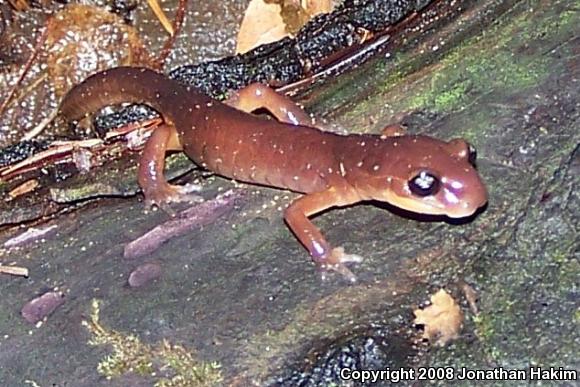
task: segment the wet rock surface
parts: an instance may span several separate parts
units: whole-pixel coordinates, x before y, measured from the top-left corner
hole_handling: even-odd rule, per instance
[[[462,136],[478,148],[478,167],[489,188],[489,206],[475,218],[459,224],[402,217],[379,206],[362,205],[328,212],[315,219],[330,241],[367,258],[353,269],[359,282],[351,286],[335,275],[323,283],[303,250],[282,221],[281,208],[296,195],[271,189],[248,187],[244,199],[217,221],[168,241],[148,256],[125,261],[122,254],[127,244],[168,219],[164,212],[145,212],[139,199],[104,199],[57,218],[58,232],[30,245],[0,251],[0,260],[30,268],[30,278],[0,278],[0,380],[3,385],[23,385],[26,379],[42,385],[74,386],[152,385],[154,376],[129,374],[109,381],[96,370],[111,348],[87,345],[92,336],[81,323],[89,317],[92,298],[101,300],[100,323],[152,345],[165,340],[192,350],[201,361],[220,363],[225,385],[317,384],[336,379],[340,364],[358,364],[374,368],[416,366],[524,369],[530,366],[578,368],[579,251],[578,246],[580,144],[578,8],[574,1],[494,1],[496,13],[488,24],[468,24],[487,10],[472,4],[454,24],[460,40],[440,40],[442,30],[423,41],[411,42],[404,51],[389,53],[394,62],[379,57],[368,65],[310,92],[308,109],[339,128],[376,133],[402,111],[408,131],[449,139]],[[466,319],[461,337],[444,348],[430,347],[413,324],[413,311],[444,286],[461,305]],[[32,328],[19,313],[28,301],[57,286],[67,297],[40,328]],[[130,274],[140,263],[154,262],[161,267],[163,275],[139,289],[126,286]],[[224,179],[207,179],[202,194],[209,199],[233,186]],[[477,292],[477,314],[473,312],[462,289],[465,282]],[[25,231],[26,227],[3,230],[0,243]]]

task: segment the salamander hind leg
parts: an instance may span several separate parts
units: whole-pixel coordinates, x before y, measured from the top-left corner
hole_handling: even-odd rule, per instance
[[[253,83],[232,93],[225,103],[235,108],[249,113],[262,108],[266,109],[280,121],[288,124],[307,126],[313,126],[313,120],[302,108],[289,98],[278,93],[266,85],[258,83]]]
[[[174,213],[166,205],[173,202],[198,202],[204,200],[199,196],[191,193],[200,189],[200,187],[195,185],[190,185],[180,186],[169,184],[164,176],[165,154],[167,150],[179,150],[180,146],[177,140],[175,127],[164,124],[153,131],[144,148],[139,165],[138,180],[145,196],[145,202],[148,207],[155,206],[159,207],[170,213]]]
[[[346,263],[356,262],[357,263],[362,261],[362,257],[354,254],[345,254],[343,247],[332,248],[318,229],[307,217],[327,209],[336,206],[341,206],[353,203],[346,201],[332,188],[325,191],[305,195],[294,202],[285,210],[285,219],[287,223],[296,236],[309,252],[313,260],[322,272],[323,278],[328,270],[332,270],[342,274],[345,278],[351,282],[355,282],[356,278],[352,272],[346,267]]]

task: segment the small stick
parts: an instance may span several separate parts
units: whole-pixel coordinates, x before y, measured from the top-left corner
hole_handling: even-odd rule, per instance
[[[58,114],[58,110],[56,109],[55,109],[37,125],[29,131],[25,133],[21,140],[22,141],[31,140],[40,134],[47,126],[49,124],[54,120]]]
[[[0,273],[5,274],[7,274],[17,276],[27,277],[29,276],[29,272],[28,268],[16,266],[6,266],[0,265]]]
[[[32,53],[30,57],[27,61],[23,68],[23,70],[17,81],[10,90],[6,98],[0,106],[0,114],[1,116],[11,101],[14,94],[21,83],[30,69],[39,52],[45,41],[48,34],[48,27],[45,26],[43,32],[39,36],[35,45]]]
[[[162,69],[165,61],[167,57],[170,53],[173,46],[176,38],[180,31],[182,27],[185,15],[187,0],[179,0],[178,7],[174,18],[173,25],[173,29],[174,33],[167,39],[157,59],[154,64],[154,68],[158,69]]]

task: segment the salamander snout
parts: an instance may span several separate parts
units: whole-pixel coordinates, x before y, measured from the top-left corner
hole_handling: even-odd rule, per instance
[[[397,203],[402,207],[421,213],[437,215],[444,215],[454,218],[460,218],[470,216],[487,202],[487,191],[477,172],[473,167],[452,165],[446,170],[437,170],[426,168],[420,169],[411,174],[404,187],[396,191],[407,193],[408,206],[404,206],[405,202]]]
[[[482,207],[487,201],[487,191],[479,176],[471,174],[473,176],[465,176],[460,180],[444,176],[441,179],[441,192],[438,199],[445,209],[445,215],[454,218],[461,218],[469,216],[476,212],[478,208]]]
[[[443,187],[443,194],[441,199],[446,208],[446,215],[453,218],[458,218],[470,216],[487,202],[488,198],[487,190],[480,176],[476,169],[476,157],[477,153],[475,148],[463,139],[455,139],[448,142],[444,147],[449,152],[449,156],[458,162],[450,166],[448,171],[442,169],[442,174],[441,180]]]
[[[443,215],[453,218],[467,217],[473,214],[488,201],[488,196],[486,188],[475,166],[475,149],[462,139],[458,139],[447,142],[424,136],[403,136],[395,139],[392,146],[386,149],[398,160],[385,169],[389,176],[383,176],[380,171],[372,176],[372,197],[377,200],[385,201],[406,210],[422,214],[437,215]],[[381,185],[383,180],[387,182],[386,186]],[[393,146],[396,140],[397,147]]]

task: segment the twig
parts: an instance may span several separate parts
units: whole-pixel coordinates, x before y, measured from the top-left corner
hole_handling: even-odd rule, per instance
[[[17,104],[24,98],[27,96],[37,87],[48,77],[48,73],[44,70],[43,70],[36,79],[35,78],[32,82],[19,92],[14,95],[12,99],[12,103]]]
[[[59,110],[55,109],[52,112],[37,125],[32,129],[26,133],[24,135],[21,140],[22,141],[30,140],[39,135],[45,128],[57,115]]]
[[[185,15],[187,0],[179,0],[178,6],[173,22],[173,29],[174,33],[167,39],[157,59],[154,64],[154,68],[158,69],[162,69],[164,65],[166,59],[170,53],[172,49],[175,42],[176,38],[180,31],[182,27]]]
[[[10,90],[6,98],[0,106],[0,115],[2,115],[9,104],[16,90],[22,82],[29,70],[37,56],[46,39],[48,31],[48,29],[45,25],[43,32],[40,34],[34,47],[31,55],[24,66],[21,74],[16,82]]]
[[[6,266],[0,265],[0,273],[5,274],[7,274],[17,276],[27,277],[29,276],[29,272],[28,268],[16,266]]]

